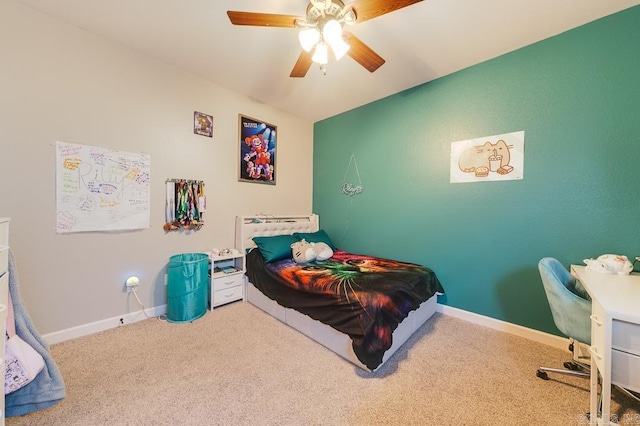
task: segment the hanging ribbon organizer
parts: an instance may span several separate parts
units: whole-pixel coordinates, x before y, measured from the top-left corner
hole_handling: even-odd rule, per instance
[[[182,229],[200,229],[204,224],[203,215],[206,210],[206,206],[205,185],[203,181],[180,179],[170,179],[166,181],[166,222],[163,228],[166,232]]]

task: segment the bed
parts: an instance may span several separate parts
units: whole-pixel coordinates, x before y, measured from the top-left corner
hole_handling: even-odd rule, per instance
[[[316,214],[295,216],[240,216],[236,218],[236,247],[246,252],[246,274],[248,278],[245,291],[246,301],[316,341],[364,370],[375,371],[389,359],[413,333],[435,313],[437,306],[436,294],[444,292],[434,272],[423,266],[347,253],[331,244],[335,254],[327,261],[297,264],[290,257],[276,260],[268,259],[270,255],[262,244],[258,250],[254,240],[287,239],[294,235],[299,239],[301,235],[313,240],[318,235],[328,236],[319,227],[319,219]],[[324,289],[313,294],[300,293],[300,287],[308,287],[309,282],[300,283],[300,273],[304,276],[323,274],[323,285],[328,268],[332,270],[328,274],[344,278],[345,274],[358,274],[367,268],[357,266],[366,263],[371,266],[372,258],[376,266],[392,266],[390,273],[380,284],[389,293],[366,296],[374,306],[367,305],[362,292],[355,292],[351,286],[354,281],[357,288],[362,288],[354,279],[341,280],[336,284],[327,285],[342,289],[341,296],[329,295]],[[392,308],[379,309],[378,305],[389,305],[388,300],[393,299]],[[337,264],[341,270],[344,264],[350,271],[336,271],[332,268]],[[350,317],[356,305],[362,312],[357,313],[358,317]],[[367,287],[373,282],[371,276],[365,275]]]

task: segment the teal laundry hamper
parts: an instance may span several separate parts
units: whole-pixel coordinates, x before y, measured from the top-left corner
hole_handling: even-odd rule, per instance
[[[209,279],[208,275],[209,261],[208,255],[203,253],[186,253],[175,255],[170,257],[168,268],[167,291],[167,318],[168,322],[180,323],[193,321],[201,317],[206,313],[208,304]]]

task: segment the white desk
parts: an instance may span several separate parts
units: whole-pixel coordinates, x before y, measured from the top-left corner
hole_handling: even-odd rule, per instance
[[[610,411],[611,387],[612,383],[636,392],[640,392],[640,275],[608,275],[592,271],[584,266],[572,265],[571,272],[584,286],[592,299],[591,354],[591,376],[590,399],[591,424],[609,425],[611,420]],[[602,407],[600,419],[596,414],[598,410],[598,373],[602,379]]]

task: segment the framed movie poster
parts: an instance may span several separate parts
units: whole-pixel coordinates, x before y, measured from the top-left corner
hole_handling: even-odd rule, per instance
[[[276,181],[276,153],[277,137],[276,126],[262,121],[239,114],[239,181],[270,184],[275,185]]]

